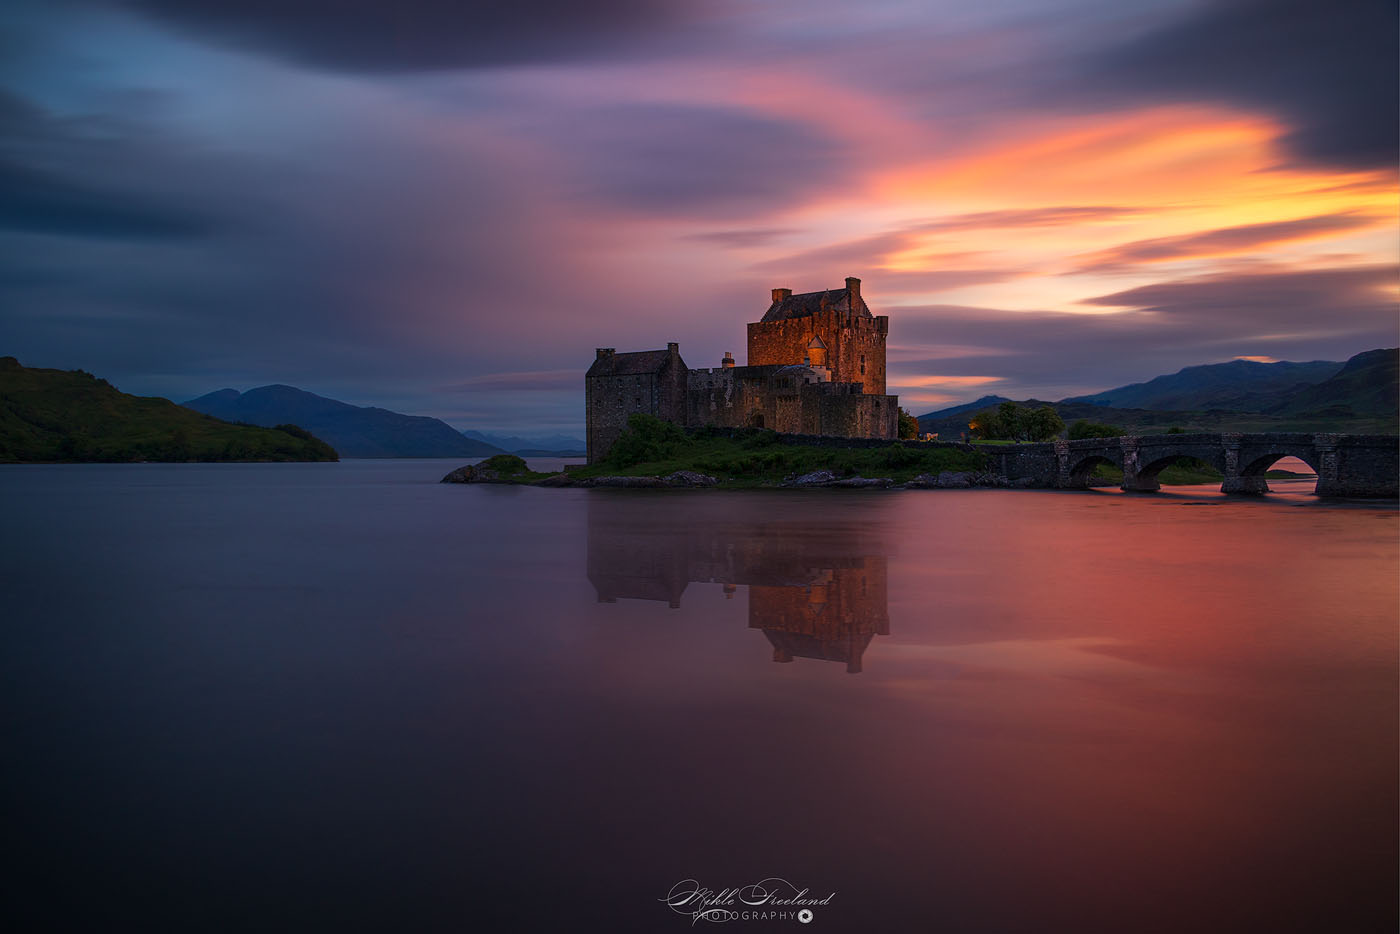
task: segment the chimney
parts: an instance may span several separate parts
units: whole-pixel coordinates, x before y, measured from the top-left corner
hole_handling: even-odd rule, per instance
[[[669,342],[667,345],[667,349],[670,354],[674,356],[679,354],[679,346],[677,342]]]
[[[605,357],[612,356],[615,352],[615,348],[596,348],[596,359],[601,359]]]
[[[853,277],[848,277],[845,279],[846,287],[850,294],[850,307],[853,312],[858,311],[861,299],[860,292],[861,279]]]
[[[722,362],[722,368],[732,368],[736,365],[732,355],[732,352],[726,351]]]
[[[792,289],[782,288],[776,288],[772,290],[772,299],[773,303],[778,303],[791,297],[792,293]]]

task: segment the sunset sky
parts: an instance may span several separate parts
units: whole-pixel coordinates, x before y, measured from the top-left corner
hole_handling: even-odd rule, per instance
[[[110,0],[12,0],[0,8],[0,350],[28,365],[88,369],[127,391],[177,398],[280,381],[354,403],[442,417],[455,427],[523,433],[582,432],[584,372],[597,345],[640,351],[678,341],[689,366],[714,366],[727,349],[743,361],[745,324],[761,316],[774,286],[811,292],[858,275],[873,311],[890,316],[890,391],[917,414],[989,394],[1057,399],[1228,359],[1332,360],[1399,342],[1400,191],[1397,187],[1397,17],[1395,0],[1060,0],[603,0],[521,0],[503,5],[430,0]]]

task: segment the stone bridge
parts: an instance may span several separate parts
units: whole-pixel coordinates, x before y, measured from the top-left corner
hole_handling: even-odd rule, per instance
[[[1317,475],[1316,494],[1326,496],[1369,497],[1397,497],[1400,493],[1400,441],[1394,436],[1291,433],[1205,433],[1114,437],[980,448],[989,454],[992,468],[1015,483],[1077,490],[1089,487],[1096,465],[1108,462],[1123,471],[1122,490],[1148,492],[1159,490],[1158,473],[1181,457],[1194,458],[1216,467],[1223,475],[1222,492],[1258,495],[1269,491],[1264,474],[1279,459],[1290,456],[1303,460]]]

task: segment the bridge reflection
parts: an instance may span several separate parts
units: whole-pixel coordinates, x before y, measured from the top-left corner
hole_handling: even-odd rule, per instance
[[[743,508],[743,499],[703,497],[669,498],[664,512],[657,512],[650,497],[601,495],[588,497],[587,575],[602,603],[628,599],[659,601],[677,609],[689,583],[721,583],[726,598],[732,598],[741,586],[747,587],[749,628],[761,630],[770,644],[774,662],[787,663],[800,657],[842,663],[850,674],[862,671],[864,654],[875,635],[888,635],[887,550],[880,535],[870,527],[848,524],[835,527],[817,515],[807,515],[795,500],[792,515],[758,525]]]

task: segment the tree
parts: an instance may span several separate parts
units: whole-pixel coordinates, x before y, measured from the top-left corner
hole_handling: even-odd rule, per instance
[[[1051,406],[1045,405],[1033,410],[1013,402],[1002,402],[996,409],[981,410],[970,419],[969,427],[975,436],[990,440],[1010,440],[1043,441],[1054,437],[1064,429],[1064,422]]]
[[[1059,435],[1065,428],[1065,423],[1055,410],[1050,406],[1046,405],[1029,412],[1024,412],[1022,419],[1022,434],[1026,440],[1035,441],[1043,441],[1051,439]]]
[[[917,438],[919,431],[919,424],[917,418],[906,411],[901,407],[898,411],[898,438],[905,440]]]

